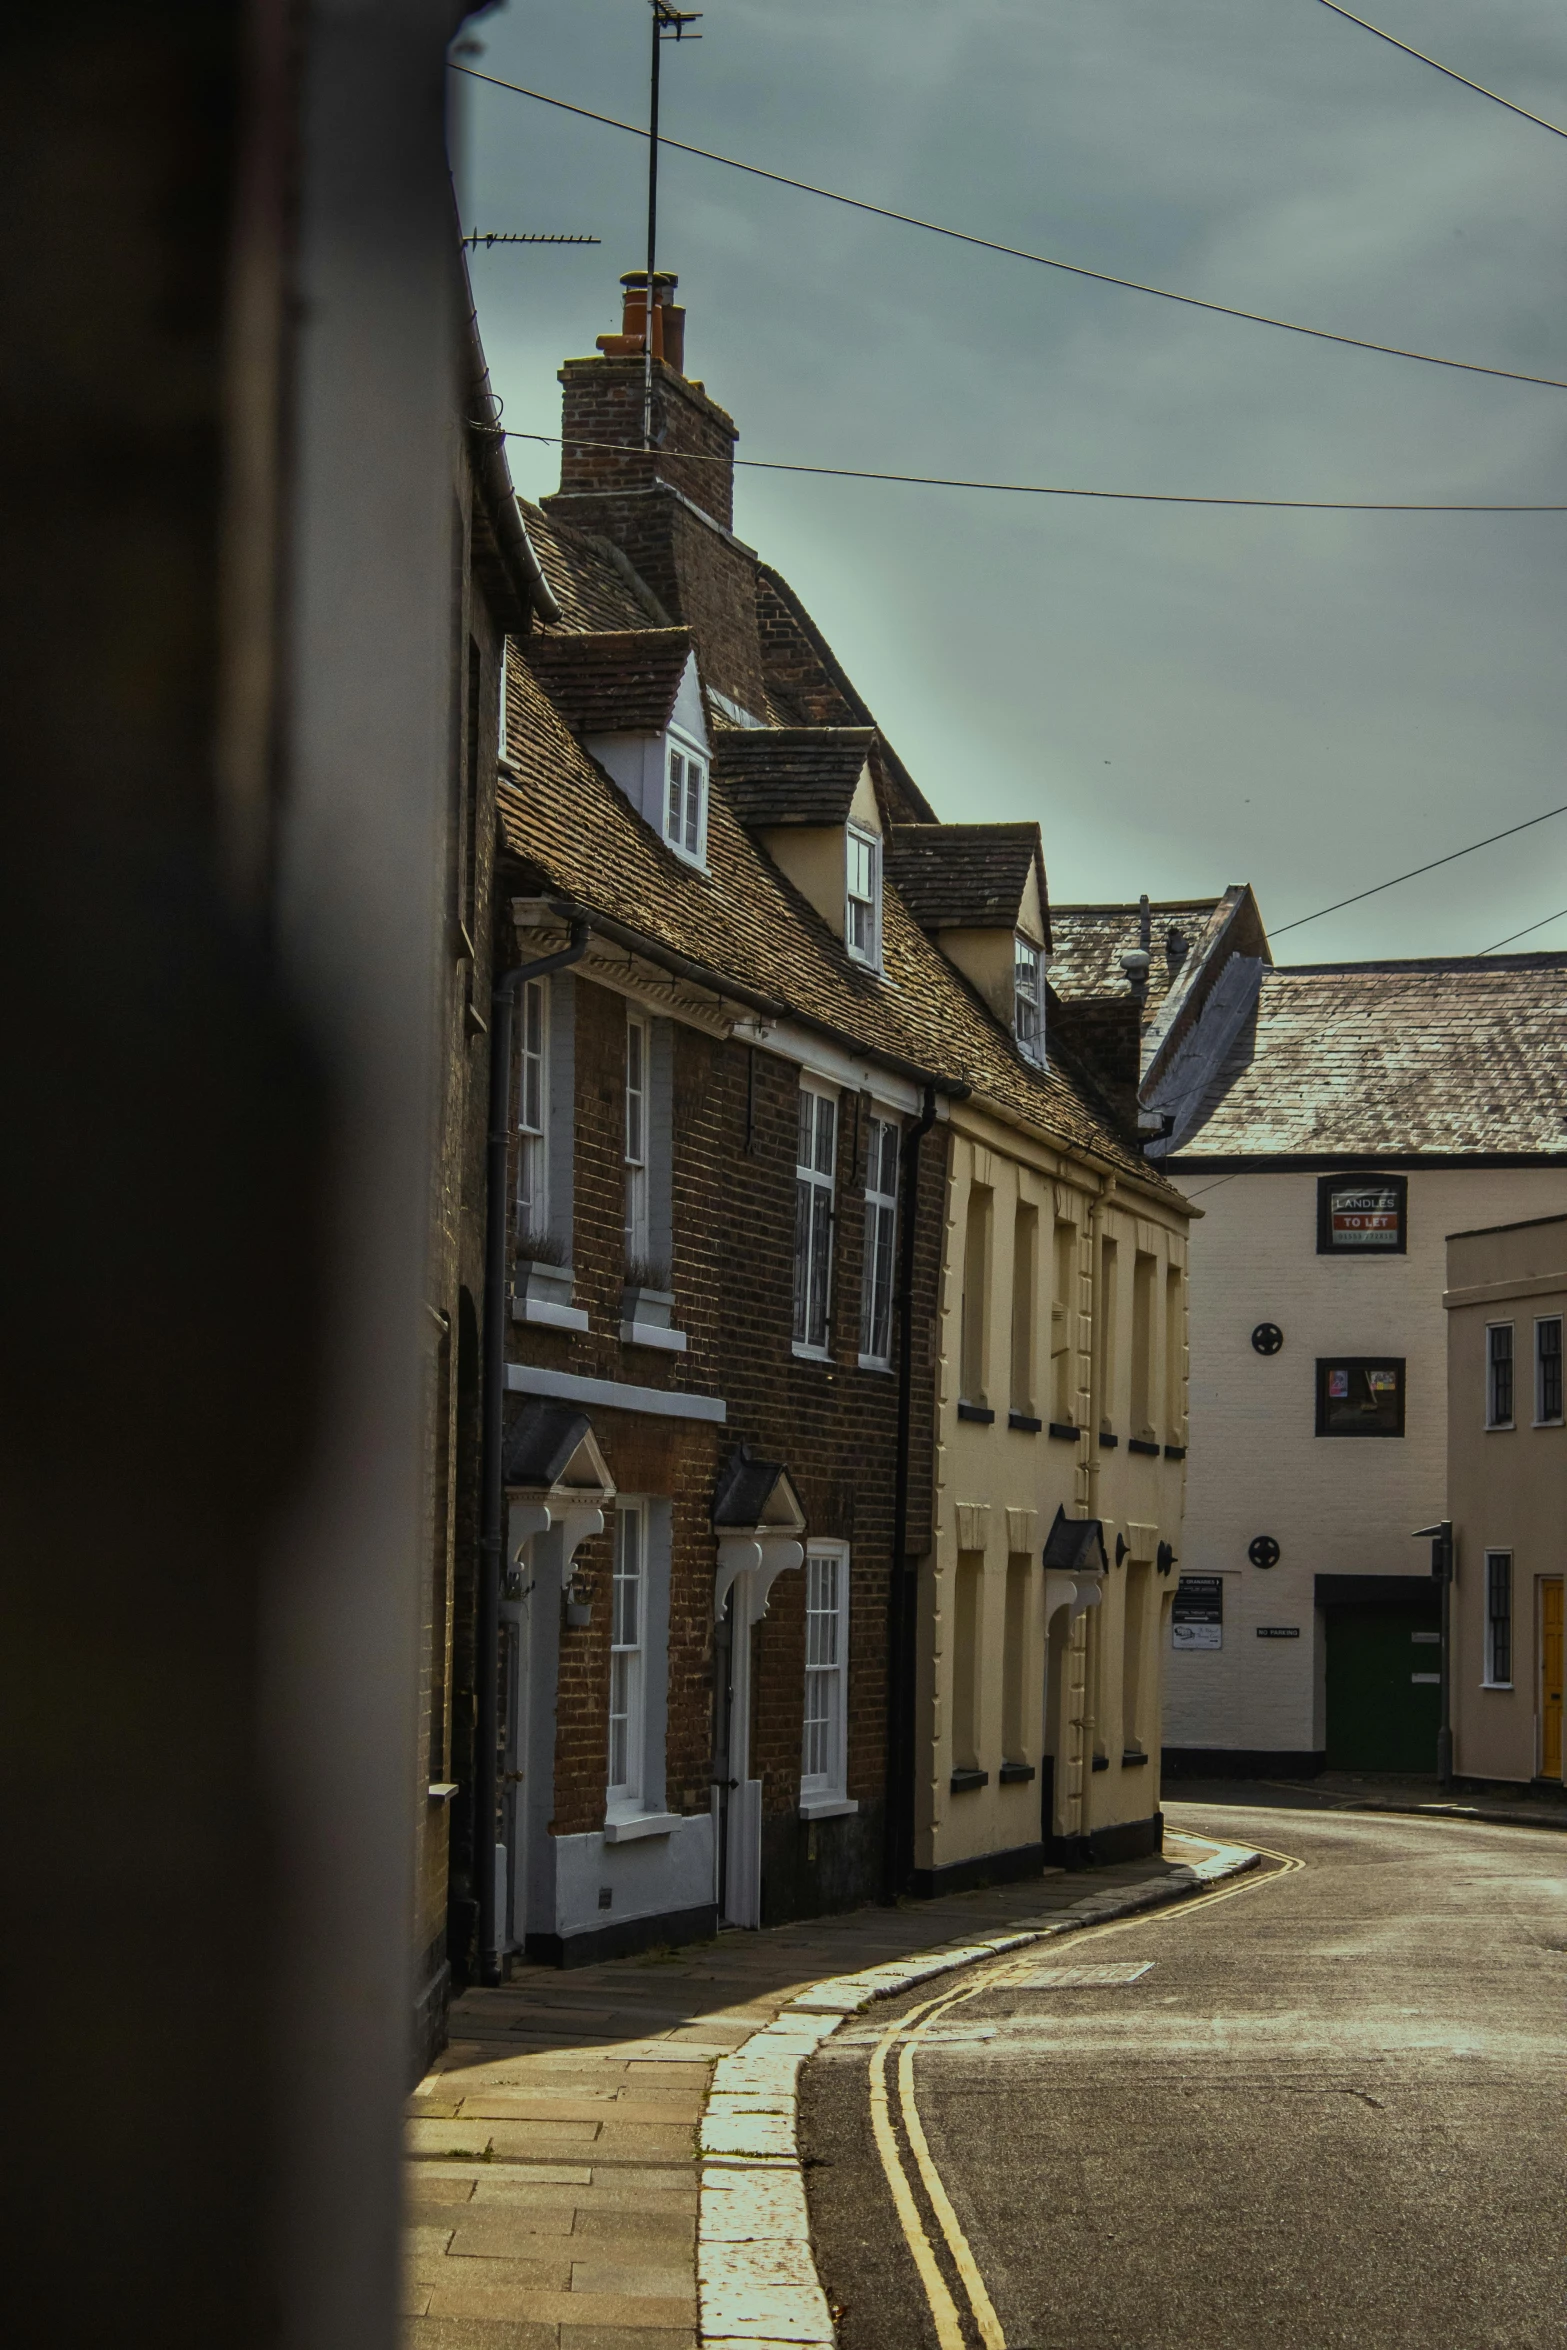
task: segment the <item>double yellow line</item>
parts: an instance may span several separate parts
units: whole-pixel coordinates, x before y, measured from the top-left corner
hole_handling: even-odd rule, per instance
[[[875,2143],[904,2235],[934,2320],[940,2350],[970,2350],[963,2319],[922,2216],[894,2123],[888,2061],[897,2046],[896,2107],[908,2150],[965,2297],[983,2350],[1006,2350],[1005,2334],[932,2155],[919,2113],[914,2084],[914,2055],[932,2027],[959,2005],[1018,1978],[1040,1963],[1041,1949],[1035,1945],[1023,1954],[1012,1952],[968,1984],[925,2001],[889,2025],[875,2049],[869,2068],[869,2100]],[[1191,1916],[1194,1911],[1262,1889],[1307,1865],[1297,1857],[1253,1845],[1249,1848],[1280,1865],[1265,1875],[1251,1875],[1184,1902],[1083,1929],[1072,1945]]]

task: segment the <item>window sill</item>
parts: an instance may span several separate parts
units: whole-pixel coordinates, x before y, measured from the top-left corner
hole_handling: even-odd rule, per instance
[[[1183,1461],[1187,1455],[1187,1447],[1183,1444],[1166,1444],[1163,1449],[1163,1457],[1168,1460],[1174,1460]]]
[[[586,1333],[589,1327],[588,1315],[583,1309],[558,1304],[529,1296],[514,1296],[512,1310],[513,1319],[520,1322]]]
[[[990,1772],[976,1767],[962,1767],[953,1770],[950,1777],[950,1791],[954,1793],[965,1793],[979,1790],[989,1784]]]
[[[835,1359],[829,1349],[809,1346],[798,1342],[792,1342],[791,1353],[796,1359],[827,1364],[833,1363]]]
[[[450,1802],[459,1791],[459,1783],[451,1782],[429,1783],[427,1790],[427,1797],[430,1802],[444,1804]]]
[[[812,1822],[824,1819],[856,1815],[860,1807],[858,1799],[822,1794],[800,1796],[798,1809],[800,1818]]]
[[[1537,1429],[1558,1428],[1566,1424],[1561,1417],[1546,1419],[1536,1419],[1531,1424],[1532,1428]]]
[[[641,1346],[674,1353],[684,1353],[688,1347],[685,1333],[663,1326],[624,1320],[618,1327],[622,1344]]]
[[[1092,1760],[1091,1770],[1095,1773],[1109,1770],[1109,1759],[1107,1754],[1095,1754]]]
[[[1136,1438],[1128,1440],[1127,1449],[1131,1453],[1152,1458],[1160,1457],[1161,1447],[1157,1442]]]
[[[1001,1765],[998,1775],[1000,1785],[1020,1784],[1032,1781],[1036,1778],[1036,1766],[1020,1762],[1008,1762]]]
[[[1506,1422],[1487,1422],[1485,1433],[1495,1433],[1516,1432],[1517,1423],[1513,1421]]]
[[[1121,1760],[1123,1769],[1128,1768],[1146,1766],[1150,1758],[1146,1751],[1139,1750],[1128,1750],[1123,1753]]]
[[[957,1415],[960,1420],[986,1425],[993,1424],[996,1416],[994,1410],[989,1407],[960,1400],[957,1405]]]
[[[602,1835],[607,1843],[627,1842],[655,1836],[667,1836],[682,1824],[681,1816],[667,1813],[628,1813],[606,1817]]]
[[[857,1357],[857,1368],[889,1376],[893,1375],[893,1366],[889,1361],[862,1353]]]
[[[1049,1437],[1056,1440],[1076,1442],[1082,1431],[1074,1424],[1053,1422],[1047,1423]]]
[[[1028,1433],[1037,1433],[1041,1431],[1043,1424],[1039,1418],[1028,1414],[1016,1411],[1009,1411],[1007,1424],[1010,1430]]]
[[[1118,1448],[1120,1441],[1118,1434],[1101,1430],[1097,1440],[1100,1448],[1105,1450]]]
[[[1485,1680],[1479,1684],[1480,1690],[1507,1693],[1513,1693],[1516,1685],[1510,1681],[1505,1682]]]

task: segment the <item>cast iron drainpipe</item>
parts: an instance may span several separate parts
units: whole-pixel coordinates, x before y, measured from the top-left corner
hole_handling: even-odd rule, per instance
[[[883,1899],[894,1903],[905,1890],[912,1865],[914,1809],[914,1730],[917,1612],[906,1556],[911,1435],[913,1303],[919,1163],[922,1143],[936,1122],[936,1087],[926,1083],[920,1117],[904,1138],[900,1212],[898,1290],[899,1338],[893,1534],[889,1598],[889,1676],[887,1785],[885,1811]]]
[[[494,1854],[497,1777],[499,1614],[504,1505],[503,1442],[506,1359],[506,1276],[511,1223],[506,1183],[510,1133],[510,1081],[515,1009],[524,984],[578,962],[587,950],[591,927],[587,917],[572,918],[567,947],[508,970],[493,988],[487,1169],[481,1457],[480,1589],[476,1639],[477,1748],[474,1773],[473,1858],[479,1905],[479,1972],[484,1984],[500,1981]]]

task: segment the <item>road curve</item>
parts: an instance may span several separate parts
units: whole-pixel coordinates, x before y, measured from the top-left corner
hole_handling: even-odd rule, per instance
[[[802,2074],[800,2127],[817,2264],[847,2350],[1330,2350],[1567,2350],[1567,1840],[1544,1832],[1433,1820],[1169,1804],[1172,1827],[1261,1846],[1303,1865],[1242,1879],[1232,1893],[1074,1938],[879,2007],[831,2040]],[[1113,1967],[1130,1981],[1029,1987],[1027,1973],[1076,1961]]]

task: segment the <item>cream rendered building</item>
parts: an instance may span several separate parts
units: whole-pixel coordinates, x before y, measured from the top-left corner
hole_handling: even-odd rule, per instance
[[[974,1098],[951,1110],[947,1237],[940,1311],[935,1543],[922,1580],[921,1701],[928,1710],[931,1774],[917,1816],[917,1881],[927,1890],[1027,1871],[1044,1860],[1122,1859],[1160,1846],[1160,1669],[1180,1535],[1184,1471],[1187,1209],[1162,1186],[1027,1136]]]
[[[1567,1214],[1452,1235],[1447,1242],[1448,1496],[1456,1559],[1452,1601],[1452,1712],[1455,1772],[1463,1779],[1510,1783],[1545,1782],[1558,1789],[1563,1778],[1564,1581],[1567,1577],[1567,1420],[1564,1416],[1563,1333],[1567,1317]]]
[[[1081,1089],[1006,1093],[976,1070],[969,1098],[950,1104],[946,1234],[938,1305],[934,1540],[920,1573],[917,1753],[927,1759],[915,1799],[914,1884],[924,1892],[1030,1873],[1048,1859],[1079,1862],[1152,1852],[1160,1845],[1160,1664],[1180,1536],[1185,1446],[1187,1203],[1111,1129],[1081,1120]],[[1043,1033],[1049,912],[1033,826],[896,827],[888,867],[910,909],[1039,1067],[1049,1069],[1062,1047]]]

